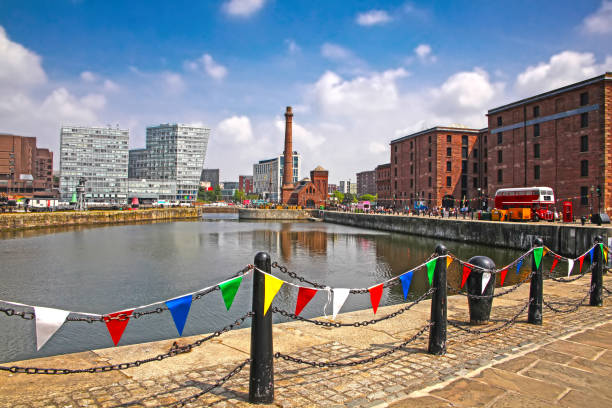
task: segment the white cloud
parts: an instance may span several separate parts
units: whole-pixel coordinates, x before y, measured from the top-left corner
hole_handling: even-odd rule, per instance
[[[476,68],[473,71],[461,72],[455,74],[448,78],[439,88],[434,90],[433,94],[440,104],[452,106],[462,110],[483,109],[489,106],[492,100],[503,92],[504,87],[503,83],[494,83],[490,82],[488,73],[482,69]]]
[[[88,94],[80,99],[80,101],[85,107],[90,108],[95,110],[99,110],[105,107],[106,103],[106,99],[104,95],[98,94]]]
[[[105,91],[111,92],[115,92],[119,90],[120,88],[114,81],[107,79],[104,82],[103,86]]]
[[[38,109],[39,120],[50,121],[62,121],[54,126],[54,132],[58,131],[60,123],[79,123],[90,124],[96,121],[97,117],[95,111],[99,107],[101,100],[96,96],[86,97],[81,100],[78,99],[65,88],[58,88],[51,93],[43,102]]]
[[[265,2],[264,0],[229,0],[223,4],[222,9],[228,14],[232,16],[239,17],[248,17],[260,10],[263,6]]]
[[[326,139],[322,136],[309,130],[293,121],[292,126],[292,133],[294,145],[294,151],[298,145],[301,148],[305,146],[308,150],[313,151],[323,144]],[[285,124],[285,119],[276,119],[275,124],[277,129],[284,140]]]
[[[564,51],[551,57],[548,62],[542,62],[534,66],[529,66],[523,72],[518,75],[515,87],[519,96],[528,96],[557,88],[601,74],[605,71],[612,69],[612,57],[608,56],[602,64],[597,64],[594,54],[590,53],[581,53],[573,51]]]
[[[293,39],[286,39],[285,42],[286,46],[287,44],[287,49],[290,54],[294,54],[300,51],[301,48],[299,46]]]
[[[321,53],[323,57],[333,60],[344,60],[349,59],[354,57],[353,53],[349,50],[336,44],[328,43],[324,43],[321,48]]]
[[[426,63],[433,63],[437,61],[437,57],[436,56],[432,54],[432,50],[430,45],[426,44],[419,44],[414,50],[415,55],[416,55],[421,62]]]
[[[583,28],[586,32],[596,34],[605,34],[612,33],[612,1],[604,0],[601,5],[599,9],[594,13],[586,17],[583,22]]]
[[[96,75],[90,71],[85,71],[80,74],[80,78],[84,81],[87,82],[95,82],[97,79],[97,75]]]
[[[221,143],[228,141],[234,143],[245,143],[250,142],[253,138],[253,132],[250,120],[247,116],[232,116],[232,117],[225,119],[218,124],[216,131],[220,139]]]
[[[210,54],[205,53],[201,57],[196,60],[192,61],[186,61],[184,64],[185,69],[196,72],[197,71],[202,70],[208,75],[212,78],[219,81],[223,79],[227,74],[227,68],[220,64],[216,62]]]
[[[19,44],[14,42],[9,39],[4,28],[0,25],[0,92],[9,88],[13,88],[21,86],[33,86],[46,83],[47,79],[41,63],[41,57]]]
[[[387,23],[391,21],[391,18],[387,12],[383,10],[370,10],[370,11],[358,14],[356,20],[359,25],[366,26],[370,26]]]
[[[368,148],[369,152],[373,154],[381,154],[386,152],[387,150],[387,145],[383,144],[384,143],[376,142],[373,141],[369,143]]]
[[[165,89],[170,93],[177,94],[182,92],[185,88],[185,84],[183,80],[181,75],[176,73],[170,72],[162,72],[162,78]]]

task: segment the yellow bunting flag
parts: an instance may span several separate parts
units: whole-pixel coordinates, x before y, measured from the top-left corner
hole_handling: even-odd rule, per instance
[[[544,247],[542,256],[544,257],[549,251],[547,247]]]
[[[447,269],[453,261],[453,258],[451,256],[447,256]]]
[[[277,293],[280,289],[284,282],[284,281],[277,278],[271,275],[267,274],[265,276],[265,286],[264,309],[264,316],[265,316],[273,300]]]

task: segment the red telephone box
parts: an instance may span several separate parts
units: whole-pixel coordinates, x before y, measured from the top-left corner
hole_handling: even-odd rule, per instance
[[[565,201],[562,203],[563,209],[562,207],[563,215],[563,221],[566,222],[572,222],[573,220],[573,206],[571,201]]]

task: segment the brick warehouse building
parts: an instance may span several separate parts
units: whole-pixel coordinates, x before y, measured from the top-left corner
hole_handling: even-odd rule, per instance
[[[391,181],[391,201],[396,208],[413,207],[415,203],[421,202],[430,208],[442,206],[451,207],[459,206],[462,200],[478,198],[485,174],[481,164],[481,152],[486,151],[482,144],[486,138],[486,129],[474,129],[455,127],[434,127],[390,141],[391,149],[390,175]]]
[[[573,202],[574,214],[578,216],[599,212],[599,207],[611,215],[612,199],[612,72],[499,107],[488,111],[489,136],[488,141],[488,194],[492,197],[497,189],[506,187],[545,186],[553,188],[560,209],[562,200],[569,199]],[[598,187],[601,191],[601,199],[597,193]]]
[[[53,187],[53,153],[47,149],[36,148],[37,141],[36,137],[26,137],[7,134],[0,134],[0,192],[9,195],[19,195],[29,198],[54,196]]]
[[[376,173],[376,182],[377,204],[381,206],[388,207],[392,205],[391,194],[391,169],[390,171],[391,166],[389,162],[385,164],[382,164],[376,167],[375,171]]]

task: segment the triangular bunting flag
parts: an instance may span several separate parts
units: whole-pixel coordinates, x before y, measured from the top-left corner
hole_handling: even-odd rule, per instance
[[[538,269],[540,265],[542,257],[543,257],[543,248],[541,247],[537,247],[539,248],[534,248],[533,253],[536,269]]]
[[[570,259],[566,260],[568,261],[568,278],[570,275],[574,264],[574,260]]]
[[[608,249],[603,246],[605,245],[601,244],[600,244],[603,257],[606,264],[608,263],[607,259],[608,255]]]
[[[428,278],[430,286],[432,286],[433,282],[433,277],[437,260],[437,258],[434,259],[426,263],[427,269]]]
[[[522,257],[520,260],[519,258],[516,269],[516,274],[519,274],[519,272],[523,262],[523,261]]]
[[[413,271],[409,271],[399,277],[401,282],[404,295],[404,298],[407,299],[407,295],[408,295],[413,275]]]
[[[584,255],[582,255],[579,259],[579,273],[581,273],[582,268],[584,259]]]
[[[485,289],[491,278],[491,273],[488,272],[484,272],[482,275],[482,287],[481,285],[482,290],[481,294],[484,294]]]
[[[544,247],[543,251],[543,255],[541,256],[546,256],[549,251],[548,248]]]
[[[231,310],[230,309],[236,294],[241,284],[242,278],[244,277],[240,276],[233,279],[219,284],[221,292],[227,311]]]
[[[34,310],[36,323],[36,332],[37,350],[40,350],[43,346],[63,324],[70,312],[68,311],[50,308],[34,306]]]
[[[129,322],[129,318],[134,310],[128,310],[112,313],[103,317],[110,335],[115,346],[118,344],[126,327]],[[116,317],[122,315],[122,319],[108,319]]]
[[[308,288],[304,287],[299,287],[297,300],[295,312],[295,315],[299,315],[303,309],[310,301],[314,297],[318,291],[317,289]]]
[[[369,289],[371,302],[373,309],[375,315],[382,295],[383,289],[383,284],[380,284],[370,288]]]
[[[591,248],[590,252],[589,250],[590,258],[590,262],[591,266],[593,264],[594,248]]]
[[[172,315],[175,325],[180,336],[182,336],[182,334],[192,301],[192,295],[187,295],[180,298],[169,300],[165,302]]]
[[[461,288],[463,288],[471,271],[472,271],[471,265],[467,264],[464,264],[463,267],[462,280],[461,284]]]
[[[265,290],[264,303],[264,316],[266,315],[269,308],[273,300],[277,293],[280,289],[284,282],[284,281],[266,273],[265,278],[265,287],[264,292]]]
[[[453,258],[451,256],[447,256],[447,260],[446,263],[447,269],[453,261]]]
[[[500,272],[501,282],[501,286],[503,286],[506,275],[507,275],[508,270],[507,268],[505,269]]]
[[[549,273],[552,274],[553,271],[557,264],[559,259],[555,256],[553,260],[553,262]]]
[[[349,294],[350,290],[351,289],[339,288],[332,289],[333,293],[333,312],[332,319],[335,319],[338,313],[345,302]]]

